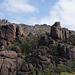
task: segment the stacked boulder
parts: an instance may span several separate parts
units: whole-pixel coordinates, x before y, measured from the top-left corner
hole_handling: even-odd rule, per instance
[[[54,39],[60,39],[67,40],[65,39],[69,38],[69,30],[65,28],[61,28],[60,23],[61,22],[55,22],[53,26],[51,26],[51,31],[50,36]]]
[[[23,34],[23,30],[21,26],[17,26],[16,29],[16,37],[21,37]]]
[[[58,48],[57,46],[59,54],[59,55],[62,59],[63,58],[71,59],[75,57],[75,46],[69,45],[65,44],[67,45],[63,44],[59,43],[61,44],[58,44]]]

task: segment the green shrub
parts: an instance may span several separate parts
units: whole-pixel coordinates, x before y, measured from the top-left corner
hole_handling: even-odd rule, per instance
[[[73,73],[63,72],[59,75],[75,75],[75,73]]]
[[[32,50],[39,48],[38,47],[38,39],[39,38],[35,37],[28,36],[24,38],[18,38],[16,41],[12,42],[13,45],[18,46],[22,49],[21,50],[24,55],[29,53],[33,51]]]

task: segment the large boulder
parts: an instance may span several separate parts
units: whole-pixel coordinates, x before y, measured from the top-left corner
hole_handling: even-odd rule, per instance
[[[62,44],[58,44],[58,48],[59,56],[63,58],[71,59],[75,57],[75,46]]]
[[[0,65],[1,66],[0,68],[1,72],[0,70],[0,75],[16,75],[16,71],[15,68],[16,70],[16,65],[12,59],[6,59],[8,58],[4,59],[0,59],[1,60],[2,60],[0,63],[1,64],[3,65]]]
[[[3,38],[3,40],[14,41],[16,39],[14,38],[23,37],[26,35],[23,33],[23,30],[21,26],[18,26],[14,24],[8,23],[4,24],[1,24],[0,29],[0,37],[1,41]]]
[[[65,58],[66,56],[66,49],[67,47],[63,44],[58,44],[58,48],[57,46],[58,50],[60,56]]]
[[[51,26],[51,31],[50,36],[54,39],[60,39],[65,40],[69,38],[69,30],[65,28],[61,28],[60,23],[61,22],[55,22],[53,26]]]
[[[14,51],[9,51],[5,50],[7,51],[2,51],[0,52],[0,56],[3,56],[11,58],[16,58],[17,57],[17,53]]]
[[[11,41],[15,40],[15,25],[13,24],[9,24],[7,25],[2,25],[0,28],[0,39],[5,39]]]
[[[3,63],[3,59],[0,59],[0,69]]]
[[[20,37],[24,34],[23,31],[22,27],[21,26],[17,26],[16,29],[16,37]]]
[[[62,34],[60,33],[62,33],[61,29],[60,22],[54,22],[56,23],[52,26],[51,27],[51,33],[50,34],[53,39],[61,39],[62,38]]]

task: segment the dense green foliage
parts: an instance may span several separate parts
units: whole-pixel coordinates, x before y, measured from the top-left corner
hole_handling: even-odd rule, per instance
[[[39,68],[34,68],[36,67],[32,68],[31,67],[31,72],[28,73],[30,74],[27,74],[23,72],[19,72],[19,75],[75,75],[75,60],[73,61],[74,60],[69,60],[64,64],[58,64],[57,66],[53,65],[50,63],[50,65],[48,66],[49,67],[43,70]]]
[[[61,64],[58,64],[58,66],[49,65],[49,67],[43,71],[41,69],[37,69],[37,68],[32,69],[32,75],[36,75],[36,71],[37,71],[37,75],[75,75],[74,71],[75,73],[75,67],[73,67],[74,64],[75,66],[75,61],[73,65],[70,64],[72,64],[72,62],[71,62],[67,65]],[[67,66],[70,65],[71,65],[71,66]]]
[[[29,37],[18,38],[16,41],[12,42],[13,44],[20,47],[23,54],[27,54],[31,52],[35,49],[37,49],[38,45],[38,38],[37,37],[27,36]]]

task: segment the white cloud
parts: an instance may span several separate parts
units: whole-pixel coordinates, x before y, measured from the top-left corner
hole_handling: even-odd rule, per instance
[[[47,17],[41,18],[40,23],[43,23],[52,24],[56,21],[60,21],[63,27],[66,27],[70,29],[74,29],[75,31],[75,0],[60,0],[57,2],[56,3],[51,9],[49,13],[50,15]]]
[[[35,11],[38,12],[37,7],[36,9],[33,5],[29,4],[29,1],[31,0],[3,0],[0,4],[0,9],[1,9],[8,12],[16,13],[25,12],[23,13],[35,12]]]

